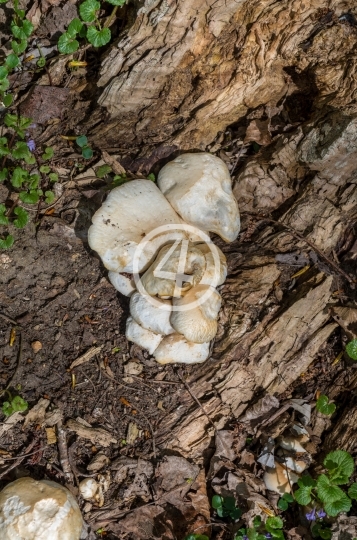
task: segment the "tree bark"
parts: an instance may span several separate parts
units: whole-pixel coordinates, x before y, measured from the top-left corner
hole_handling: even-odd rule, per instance
[[[221,292],[224,299],[219,331],[210,361],[187,370],[188,391],[178,390],[181,407],[167,415],[156,441],[194,459],[209,447],[214,428],[223,428],[231,418],[238,419],[248,406],[266,393],[282,394],[308,367],[338,326],[328,308],[355,287],[355,261],[339,260],[353,244],[357,205],[357,182],[355,153],[357,144],[356,94],[357,8],[343,0],[283,0],[146,0],[134,24],[103,60],[99,85],[103,89],[99,102],[102,107],[95,110],[87,126],[95,143],[102,149],[117,151],[131,171],[148,172],[159,161],[183,150],[207,150],[218,134],[232,124],[246,132],[241,144],[254,140],[265,146],[238,166],[233,188],[243,215],[241,236],[237,242],[223,247],[229,263],[229,276]],[[291,277],[303,267],[307,271],[296,277]],[[278,119],[273,130],[273,117]],[[264,120],[252,124],[254,118]]]

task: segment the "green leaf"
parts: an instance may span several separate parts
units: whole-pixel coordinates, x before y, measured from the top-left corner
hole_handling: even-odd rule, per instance
[[[55,199],[55,194],[51,191],[45,191],[45,197],[46,195],[45,202],[48,204],[52,204]]]
[[[329,474],[330,478],[335,484],[339,485],[347,483],[349,478],[353,474],[354,470],[354,461],[351,455],[347,452],[343,450],[337,450],[329,453],[326,457],[324,461],[325,467],[329,470]]]
[[[12,104],[13,100],[13,96],[11,94],[7,94],[3,99],[3,104],[4,102],[5,107],[9,107]]]
[[[37,190],[31,190],[28,192],[20,192],[19,197],[22,202],[29,204],[36,204],[39,200],[39,194]]]
[[[20,188],[25,181],[27,181],[28,177],[28,172],[22,168],[20,167],[16,167],[13,172],[11,179],[11,184],[16,188]]]
[[[351,509],[352,503],[351,499],[349,499],[345,493],[343,493],[343,497],[337,500],[330,502],[326,502],[324,505],[324,509],[328,515],[332,517],[336,517],[339,513],[343,512],[347,512]]]
[[[28,184],[30,191],[31,189],[35,189],[38,187],[39,181],[40,178],[38,174],[32,174],[33,175],[30,175],[28,180]]]
[[[240,518],[242,514],[242,510],[240,508],[236,508],[232,510],[231,510],[229,514],[232,520],[236,520]]]
[[[54,151],[52,147],[46,147],[44,151],[44,154],[42,154],[42,159],[45,160],[49,160],[53,157],[54,153]]]
[[[156,179],[154,174],[152,173],[151,173],[147,176],[147,180],[148,179],[152,181],[155,182]]]
[[[353,483],[349,488],[348,490],[348,494],[350,498],[357,500],[357,483]]]
[[[10,403],[10,402],[7,401],[3,403],[2,407],[2,411],[4,415],[8,417],[14,412],[12,407]],[[1,248],[1,243],[0,245],[0,249],[7,249],[5,248]],[[0,244],[2,240],[0,238]]]
[[[277,505],[280,510],[284,511],[288,509],[288,503],[285,499],[281,498],[279,500]]]
[[[13,41],[11,42],[11,46],[15,54],[19,55],[23,53],[26,50],[27,46],[27,39],[21,39],[20,42]]]
[[[28,212],[24,209],[21,207],[16,207],[14,210],[14,214],[18,216],[13,222],[14,225],[18,228],[24,228],[26,225],[28,221]]]
[[[125,4],[126,0],[107,0],[107,2],[113,5],[118,6],[123,6]]]
[[[322,528],[320,527],[319,533],[320,537],[324,540],[330,540],[332,536],[332,532],[330,529],[326,528]]]
[[[222,507],[223,503],[223,498],[219,495],[214,495],[212,498],[212,506],[214,509],[218,509],[218,508]]]
[[[34,164],[36,161],[35,157],[30,153],[28,154],[30,155],[25,156],[24,160],[26,164]]]
[[[265,524],[266,530],[271,533],[275,532],[276,529],[282,529],[283,527],[283,522],[281,518],[277,516],[273,516],[275,517],[268,517]]]
[[[109,28],[102,28],[101,30],[97,30],[94,26],[92,26],[87,29],[87,38],[90,43],[95,47],[101,47],[105,45],[110,42],[111,36],[111,32]]]
[[[294,498],[290,493],[286,493],[282,496],[282,500],[283,499],[289,503],[290,503],[294,502]]]
[[[50,172],[51,168],[47,165],[43,165],[41,166],[40,167],[40,171],[41,173],[45,173],[46,174]]]
[[[14,411],[20,411],[22,412],[28,409],[28,403],[24,399],[19,396],[17,396],[13,398],[11,404]]]
[[[23,32],[25,33],[26,37],[29,37],[32,33],[34,29],[34,27],[32,23],[29,20],[25,19],[24,21],[23,19],[22,26]]]
[[[329,397],[325,395],[321,395],[318,399],[316,403],[316,407],[317,411],[321,413],[326,415],[330,415],[334,413],[336,409],[336,408],[335,404],[331,403],[329,403]]]
[[[18,141],[12,150],[12,156],[16,159],[20,160],[31,155],[29,148],[28,148],[26,143],[21,141]]]
[[[349,357],[354,360],[357,360],[357,339],[354,339],[348,343],[346,347],[346,351]]]
[[[52,172],[48,175],[51,182],[57,182],[58,180],[58,175],[59,174],[55,173]]]
[[[317,484],[317,494],[320,500],[325,503],[328,502],[332,502],[342,498],[344,495],[344,493],[338,486],[334,485],[326,475],[323,474],[318,477]]]
[[[17,55],[13,53],[10,53],[6,58],[5,62],[8,68],[13,69],[19,65],[20,61]]]
[[[217,515],[222,518],[226,517],[228,515],[226,510],[222,507],[220,507],[216,509]]]
[[[261,516],[258,515],[253,518],[253,524],[254,528],[258,528],[261,524],[262,520]]]
[[[92,149],[88,146],[84,146],[82,149],[82,155],[85,159],[89,159],[93,157],[93,153]]]
[[[1,183],[6,180],[8,174],[8,170],[9,169],[5,168],[0,171],[0,183]]]
[[[294,492],[295,498],[298,503],[299,504],[304,506],[308,505],[311,501],[311,493],[313,488],[308,486],[301,486],[299,489]]]
[[[2,250],[8,249],[13,245],[14,241],[14,239],[12,235],[9,235],[5,238],[7,239],[0,239],[0,249],[4,249]]]
[[[9,127],[13,128],[17,127],[18,118],[17,115],[12,115],[14,114],[7,113],[4,118],[4,122],[7,127]]]
[[[82,21],[79,20],[81,19],[76,18],[72,20],[69,25],[66,32],[71,38],[75,38],[76,35],[82,31],[83,25]]]
[[[65,54],[71,54],[78,50],[79,46],[79,42],[75,39],[73,39],[70,35],[65,32],[60,37],[58,41],[58,49],[60,53]]]
[[[87,145],[88,140],[86,136],[84,135],[82,135],[76,138],[76,144],[81,148]]]
[[[234,497],[224,497],[223,500],[223,505],[226,509],[230,510],[234,510],[236,507],[236,502]]]
[[[4,204],[0,204],[0,225],[8,225],[9,221],[5,214],[6,212],[6,208]]]
[[[301,488],[302,487],[304,486],[313,488],[316,487],[316,481],[309,475],[304,475],[298,480],[298,484]]]
[[[9,154],[10,151],[8,147],[8,142],[6,137],[1,137],[0,140],[0,156],[4,156]]]
[[[44,57],[40,57],[36,63],[38,67],[44,67],[46,64],[46,59]]]
[[[22,116],[19,116],[18,119],[18,126],[23,129],[27,129],[31,124],[33,119]]]
[[[5,79],[8,75],[8,71],[5,66],[0,66],[0,80],[1,80]]]
[[[4,92],[9,89],[10,83],[7,77],[1,81],[0,82],[0,91],[3,92]]]
[[[96,18],[96,12],[99,11],[100,7],[100,2],[96,0],[86,0],[80,5],[79,10],[79,12],[82,20],[86,22],[93,22]]]
[[[96,169],[96,175],[98,178],[102,178],[111,172],[112,170],[110,166],[105,164],[101,166]]]

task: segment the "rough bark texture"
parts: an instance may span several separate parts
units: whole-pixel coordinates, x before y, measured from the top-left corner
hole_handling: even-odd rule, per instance
[[[115,148],[136,158],[131,169],[149,170],[156,161],[178,150],[204,149],[233,122],[248,126],[247,115],[262,110],[268,119],[264,141],[270,140],[270,118],[279,112],[290,120],[268,146],[246,161],[235,179],[234,191],[244,216],[240,240],[225,248],[231,273],[222,291],[224,301],[219,330],[211,359],[193,370],[188,380],[191,393],[180,391],[181,407],[167,416],[156,441],[191,457],[199,456],[209,445],[214,430],[207,416],[221,429],[231,417],[239,418],[248,405],[266,393],[283,393],[313,361],[318,351],[337,327],[328,309],[336,300],[335,291],[340,291],[347,283],[339,272],[321,256],[321,252],[338,265],[337,256],[348,248],[357,213],[357,172],[355,154],[357,145],[356,92],[355,72],[357,43],[356,8],[351,2],[319,0],[226,0],[146,0],[134,24],[103,61],[99,85],[103,87],[99,104],[106,109],[107,123],[101,122],[103,110],[95,110],[89,125],[96,143],[103,148]],[[294,282],[291,278],[293,273],[308,264],[312,267]],[[276,223],[259,218],[261,214],[274,216]],[[200,409],[191,394],[202,402]],[[251,129],[246,140],[252,140]]]

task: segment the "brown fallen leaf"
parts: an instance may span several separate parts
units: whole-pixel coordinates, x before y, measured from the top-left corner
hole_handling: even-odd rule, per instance
[[[57,438],[55,430],[53,427],[48,427],[50,428],[45,428],[46,432],[47,440],[47,444],[51,445],[52,444],[56,444],[57,442]]]
[[[106,164],[110,166],[115,174],[118,175],[122,175],[126,173],[126,171],[122,166],[115,158],[114,156],[110,156],[107,152],[103,150],[102,153],[102,157]]]
[[[95,428],[86,426],[76,420],[71,419],[67,422],[66,426],[70,431],[74,431],[78,436],[91,441],[93,444],[97,444],[104,447],[108,447],[112,443],[117,443],[118,441],[107,431],[102,428]]]
[[[126,439],[128,445],[134,444],[135,440],[140,436],[140,431],[135,423],[130,422],[128,426],[127,434]]]
[[[41,398],[38,402],[27,414],[24,423],[24,429],[31,423],[38,424],[42,424],[45,419],[46,411],[50,403],[50,401],[46,399]]]
[[[31,346],[35,354],[37,354],[42,348],[43,347],[41,342],[39,341],[35,341],[31,343]]]
[[[107,466],[110,462],[110,459],[102,452],[98,452],[87,466],[87,470],[91,472],[96,472]]]
[[[271,143],[271,137],[269,129],[270,120],[265,120],[253,119],[250,123],[247,129],[246,134],[244,141],[244,144],[246,144],[253,141],[262,146],[265,146]]]

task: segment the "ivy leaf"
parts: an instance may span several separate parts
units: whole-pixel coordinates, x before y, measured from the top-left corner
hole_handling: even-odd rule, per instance
[[[83,27],[83,23],[77,18],[76,18],[72,20],[69,25],[66,32],[71,38],[73,38],[79,33],[80,33]]]
[[[111,32],[109,28],[104,28],[100,30],[98,30],[93,26],[92,26],[88,28],[87,33],[87,38],[90,43],[95,47],[100,47],[105,45],[110,42],[111,36]]]
[[[0,239],[0,249],[4,249],[2,250],[8,249],[13,245],[14,241],[14,239],[12,235],[9,235],[5,238],[7,239]]]
[[[357,339],[354,339],[348,343],[346,347],[346,351],[349,357],[354,360],[357,360]]]
[[[13,41],[11,42],[11,46],[15,54],[18,55],[22,54],[26,49],[27,47],[27,39],[21,39],[20,42]]]
[[[6,57],[5,64],[6,64],[8,68],[13,69],[19,65],[20,61],[17,55],[13,53],[11,53]]]
[[[317,484],[317,494],[319,498],[323,503],[332,502],[336,501],[340,499],[344,496],[344,492],[338,486],[334,485],[326,475],[323,474],[318,477]]]
[[[354,470],[354,461],[351,455],[347,452],[343,450],[336,450],[328,454],[323,462],[325,466],[329,471],[330,478],[335,484],[339,485],[347,483]]]
[[[29,192],[25,191],[24,192],[20,192],[19,197],[22,202],[29,204],[36,204],[39,200],[39,194],[37,190],[30,190]]]
[[[329,516],[334,517],[338,515],[339,513],[343,512],[347,512],[351,509],[352,503],[352,502],[346,494],[342,492],[343,496],[337,500],[330,502],[326,502],[324,505],[324,509]]]
[[[13,222],[14,225],[18,228],[24,228],[26,225],[28,221],[28,212],[24,209],[21,207],[16,207],[14,210],[14,214],[18,216]]]
[[[44,165],[40,166],[40,171],[41,173],[45,173],[45,174],[49,173],[51,169],[50,168],[48,165]]]
[[[316,403],[316,407],[317,411],[321,413],[326,415],[330,415],[334,413],[336,409],[336,405],[332,403],[329,403],[329,399],[328,396],[324,395],[320,395]]]
[[[3,99],[3,104],[4,102],[5,107],[9,107],[12,104],[13,100],[13,96],[11,94],[7,94]]]
[[[60,37],[58,41],[58,49],[60,53],[65,54],[71,54],[78,50],[79,46],[79,42],[68,34],[69,33],[65,32]]]
[[[0,66],[0,80],[1,80],[5,79],[8,75],[8,71],[5,66]]]
[[[48,204],[52,204],[55,199],[55,194],[51,191],[45,191],[45,197],[46,195],[45,202]]]
[[[31,156],[31,154],[26,143],[21,141],[18,141],[12,150],[12,156],[16,159],[23,159],[27,157]]]
[[[5,214],[6,212],[6,208],[4,204],[0,204],[0,225],[8,225],[9,221]]]
[[[93,153],[92,149],[88,146],[84,146],[82,149],[82,155],[85,159],[89,159],[93,157]]]
[[[349,488],[348,490],[348,494],[350,498],[357,500],[357,483],[353,483]]]
[[[96,0],[86,0],[80,5],[79,10],[79,12],[82,20],[86,22],[93,22],[96,18],[96,13],[100,8],[100,2]]]
[[[78,137],[77,136],[76,141],[77,145],[81,147],[81,148],[87,145],[88,140],[86,136],[84,135],[82,135]]]
[[[7,177],[8,173],[8,169],[6,168],[5,168],[0,171],[0,183],[2,183]]]
[[[96,169],[96,175],[98,178],[102,178],[111,172],[112,170],[110,166],[105,164],[101,166]]]
[[[42,156],[41,156],[43,160],[49,160],[53,157],[54,153],[54,151],[52,147],[46,147],[44,151],[44,155],[43,153]]]
[[[22,168],[20,167],[16,167],[13,172],[11,179],[11,184],[16,188],[20,188],[24,182],[28,179],[28,172]]]
[[[48,175],[51,182],[57,182],[58,180],[58,175],[59,174],[55,173],[52,172]]]

